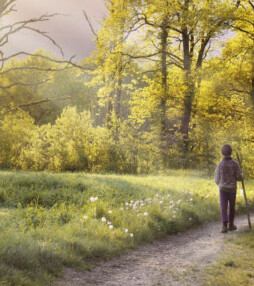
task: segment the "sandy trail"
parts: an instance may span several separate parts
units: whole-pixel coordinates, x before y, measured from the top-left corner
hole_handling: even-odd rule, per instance
[[[58,286],[81,286],[101,285],[112,286],[119,285],[123,286],[142,285],[146,286],[155,285],[171,286],[200,285],[204,282],[200,271],[218,258],[224,246],[224,238],[234,235],[232,231],[225,234],[220,233],[221,226],[221,222],[211,222],[177,235],[171,235],[162,240],[155,241],[154,243],[145,245],[118,258],[100,263],[91,271],[80,273],[70,269],[66,269],[65,280],[58,280],[55,285]],[[245,215],[236,217],[235,224],[240,228],[247,225],[247,219]],[[253,213],[251,218],[254,219]]]

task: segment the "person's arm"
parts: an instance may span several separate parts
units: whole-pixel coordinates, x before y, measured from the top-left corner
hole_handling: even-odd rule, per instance
[[[241,171],[240,166],[238,162],[236,162],[236,171],[235,172],[236,176],[236,180],[238,181],[242,181],[244,176],[242,172],[241,174]]]
[[[220,164],[218,164],[215,171],[215,177],[214,175],[215,182],[218,186],[219,185],[220,179],[220,169],[219,171],[220,167]]]

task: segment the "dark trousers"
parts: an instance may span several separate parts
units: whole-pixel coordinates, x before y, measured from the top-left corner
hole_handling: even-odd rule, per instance
[[[220,198],[221,216],[222,222],[226,223],[227,222],[233,223],[234,222],[235,212],[235,206],[236,196],[236,192],[228,192],[220,190]],[[229,213],[228,210],[228,203],[229,205]]]

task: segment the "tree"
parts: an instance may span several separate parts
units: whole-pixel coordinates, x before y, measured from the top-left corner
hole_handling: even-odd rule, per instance
[[[34,27],[33,25],[41,22],[48,21],[58,14],[46,14],[37,18],[33,18],[26,20],[22,21],[18,21],[11,24],[1,26],[0,31],[0,76],[2,77],[14,72],[27,70],[31,70],[45,72],[51,72],[70,68],[75,67],[82,69],[91,69],[88,67],[83,67],[73,62],[73,56],[68,60],[59,60],[46,55],[35,53],[29,53],[22,51],[6,56],[4,55],[3,47],[7,45],[13,35],[19,32],[28,30],[34,32],[32,33],[38,34],[47,39],[54,45],[58,48],[62,55],[64,55],[62,48],[45,32],[39,29]],[[59,65],[55,68],[44,66],[42,67],[34,65],[27,65],[6,67],[6,63],[10,60],[15,58],[19,56],[29,56],[46,60],[50,62],[61,64],[61,66]],[[47,82],[51,79],[47,77],[37,81],[32,81],[24,82],[17,79],[11,82],[6,83],[0,82],[0,90],[6,90],[16,86],[37,86]],[[4,20],[11,13],[15,13],[15,6],[16,0],[0,0],[0,21]],[[7,112],[16,110],[21,107],[27,106],[36,105],[40,103],[40,101],[32,102],[28,102],[26,101],[21,104],[10,109],[5,109],[1,106],[1,113],[5,113]],[[65,96],[61,98],[63,99],[69,98]],[[47,101],[51,101],[54,99],[47,99]],[[41,101],[45,102],[46,98]]]

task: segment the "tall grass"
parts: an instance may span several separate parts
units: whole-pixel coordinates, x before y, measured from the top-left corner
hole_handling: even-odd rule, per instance
[[[73,267],[82,270],[91,268],[95,261],[118,255],[143,243],[150,242],[167,234],[175,233],[197,225],[205,221],[219,219],[218,191],[212,179],[191,171],[173,171],[165,175],[132,176],[128,175],[100,175],[79,173],[17,172],[0,172],[0,266],[0,285],[47,285],[56,277],[62,274],[63,266]],[[247,183],[248,195],[252,204],[254,196],[254,181]],[[244,201],[240,191],[237,201],[237,208],[240,213],[243,209]]]

